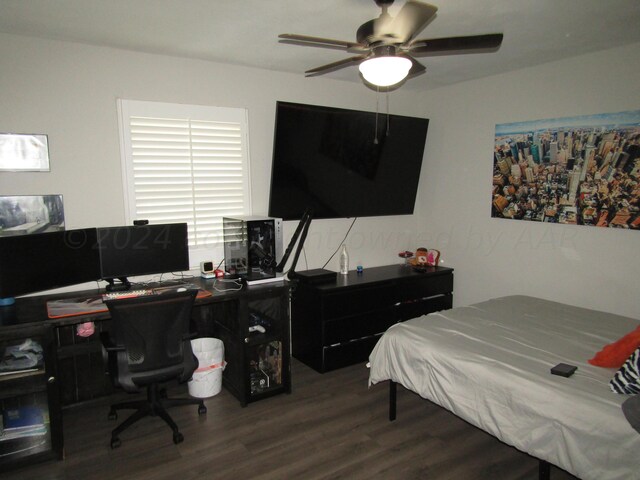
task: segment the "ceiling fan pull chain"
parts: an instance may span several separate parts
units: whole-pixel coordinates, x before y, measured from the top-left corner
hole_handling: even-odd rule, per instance
[[[389,91],[387,88],[386,95],[386,105],[387,113],[386,117],[387,123],[386,134],[387,138],[389,136],[390,126],[389,107]]]
[[[377,135],[378,131],[378,126],[379,106],[379,86],[377,86],[376,89],[376,108],[375,123],[375,127],[374,144],[378,145],[378,139]]]

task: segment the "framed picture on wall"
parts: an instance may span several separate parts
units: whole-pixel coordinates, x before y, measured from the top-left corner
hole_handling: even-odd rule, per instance
[[[529,121],[496,125],[493,165],[492,217],[518,220],[640,230],[640,110],[631,111]]]
[[[21,195],[17,196],[0,196],[0,236],[21,235],[53,231],[64,230],[65,222],[62,195],[44,195],[36,196]]]
[[[0,133],[0,170],[9,171],[34,171],[45,172],[50,171],[49,153],[48,144],[48,137],[44,134],[22,134]]]

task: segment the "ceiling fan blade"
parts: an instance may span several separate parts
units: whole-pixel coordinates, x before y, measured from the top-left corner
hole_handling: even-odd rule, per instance
[[[421,31],[437,12],[437,7],[426,3],[410,0],[408,0],[401,9],[389,25],[390,33],[391,31],[398,42],[403,43],[410,41],[413,38]]]
[[[318,67],[312,69],[305,72],[305,76],[309,77],[331,72],[359,62],[367,58],[367,55],[358,55],[352,57]]]
[[[292,34],[279,34],[280,43],[292,44],[295,45],[316,47],[350,51],[353,52],[365,52],[369,50],[363,45],[357,43],[311,36]]]
[[[495,50],[500,47],[503,38],[503,34],[492,34],[434,39],[429,39],[417,40],[413,42],[408,46],[408,50],[411,54],[418,55],[422,55],[435,54],[444,52],[451,53],[480,53]]]

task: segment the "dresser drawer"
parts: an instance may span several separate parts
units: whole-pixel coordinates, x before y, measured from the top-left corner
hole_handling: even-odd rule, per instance
[[[441,294],[450,294],[453,290],[453,274],[447,274],[443,275],[426,275],[422,278],[418,277],[411,278],[411,281],[399,281],[396,285],[396,297],[397,301],[401,302],[429,297]]]
[[[331,347],[323,347],[323,361],[322,372],[328,371],[362,362],[363,364],[367,362],[370,354],[380,337],[380,335],[376,335]]]
[[[323,346],[327,346],[383,332],[390,326],[398,322],[397,312],[393,307],[388,306],[383,309],[360,314],[348,317],[344,317],[324,322]]]
[[[431,313],[452,308],[452,295],[446,294],[414,301],[407,301],[397,305],[397,313],[399,320],[403,321]]]
[[[373,286],[354,289],[346,289],[339,291],[326,294],[322,296],[322,317],[326,320],[335,318],[348,317],[364,312],[382,309],[386,308],[394,303],[393,290],[390,285],[383,284]]]

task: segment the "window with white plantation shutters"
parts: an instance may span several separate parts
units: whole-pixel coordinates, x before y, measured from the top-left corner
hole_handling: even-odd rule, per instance
[[[127,225],[138,219],[146,219],[152,224],[184,222],[188,223],[191,265],[196,266],[202,260],[220,261],[223,257],[222,217],[250,214],[247,114],[246,109],[198,106],[124,100],[120,100],[119,104]]]

